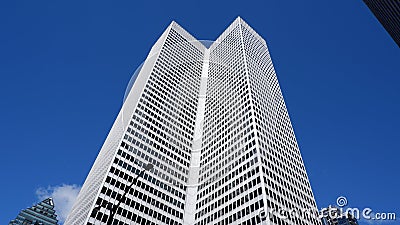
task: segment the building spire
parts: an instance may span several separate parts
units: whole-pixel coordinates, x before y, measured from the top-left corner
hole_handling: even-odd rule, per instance
[[[54,207],[55,206],[52,198],[46,198],[40,202],[30,207],[20,211],[20,212],[17,217],[13,220],[9,222],[9,225],[32,224],[56,225],[58,224],[57,216],[55,212]]]

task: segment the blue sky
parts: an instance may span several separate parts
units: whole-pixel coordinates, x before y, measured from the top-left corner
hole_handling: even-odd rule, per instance
[[[400,103],[400,50],[362,1],[276,1],[147,1],[30,1],[21,0],[0,2],[0,127],[1,147],[0,168],[2,200],[4,204],[0,213],[0,223],[5,224],[16,216],[20,209],[28,207],[38,200],[38,190],[50,190],[67,185],[81,185],[85,178],[121,106],[125,89],[132,73],[145,58],[151,47],[169,23],[175,20],[198,39],[214,40],[237,16],[241,16],[267,41],[318,206],[324,207],[335,203],[338,196],[346,196],[350,207],[370,207],[376,212],[395,212],[400,216],[399,206],[400,136]]]

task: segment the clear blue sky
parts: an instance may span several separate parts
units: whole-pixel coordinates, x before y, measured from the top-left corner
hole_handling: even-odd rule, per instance
[[[239,15],[245,20],[267,41],[301,150],[318,206],[323,207],[335,203],[338,196],[346,196],[351,207],[369,207],[378,212],[396,212],[399,218],[400,124],[400,50],[361,0],[317,1],[180,1],[37,1],[19,0],[0,2],[0,127],[1,149],[0,166],[2,205],[0,212],[0,224],[5,224],[16,216],[19,210],[29,206],[37,200],[35,192],[39,188],[64,184],[82,184],[121,106],[125,89],[132,72],[144,60],[152,45],[171,21],[175,20],[198,39],[214,39]]]

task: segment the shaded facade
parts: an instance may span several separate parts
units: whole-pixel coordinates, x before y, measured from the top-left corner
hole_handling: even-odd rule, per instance
[[[400,48],[400,0],[363,0],[364,2],[375,16],[390,35]]]

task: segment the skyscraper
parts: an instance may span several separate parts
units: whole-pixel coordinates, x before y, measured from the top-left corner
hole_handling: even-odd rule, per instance
[[[53,200],[50,198],[48,198],[29,208],[22,210],[15,219],[9,222],[9,225],[57,225],[58,223],[57,216],[55,213]]]
[[[382,25],[397,44],[400,48],[400,0],[363,0],[368,7]]]
[[[113,219],[114,224],[246,224],[320,224],[318,218],[293,216],[285,219],[273,213],[268,217],[260,216],[260,212],[271,212],[271,209],[316,210],[316,205],[266,43],[250,26],[238,17],[211,45],[200,42],[175,22],[171,23],[152,48],[146,60],[134,75],[130,84],[121,110],[83,186],[75,204],[65,224],[97,224],[109,222]],[[155,166],[145,173],[143,168],[150,164]]]

